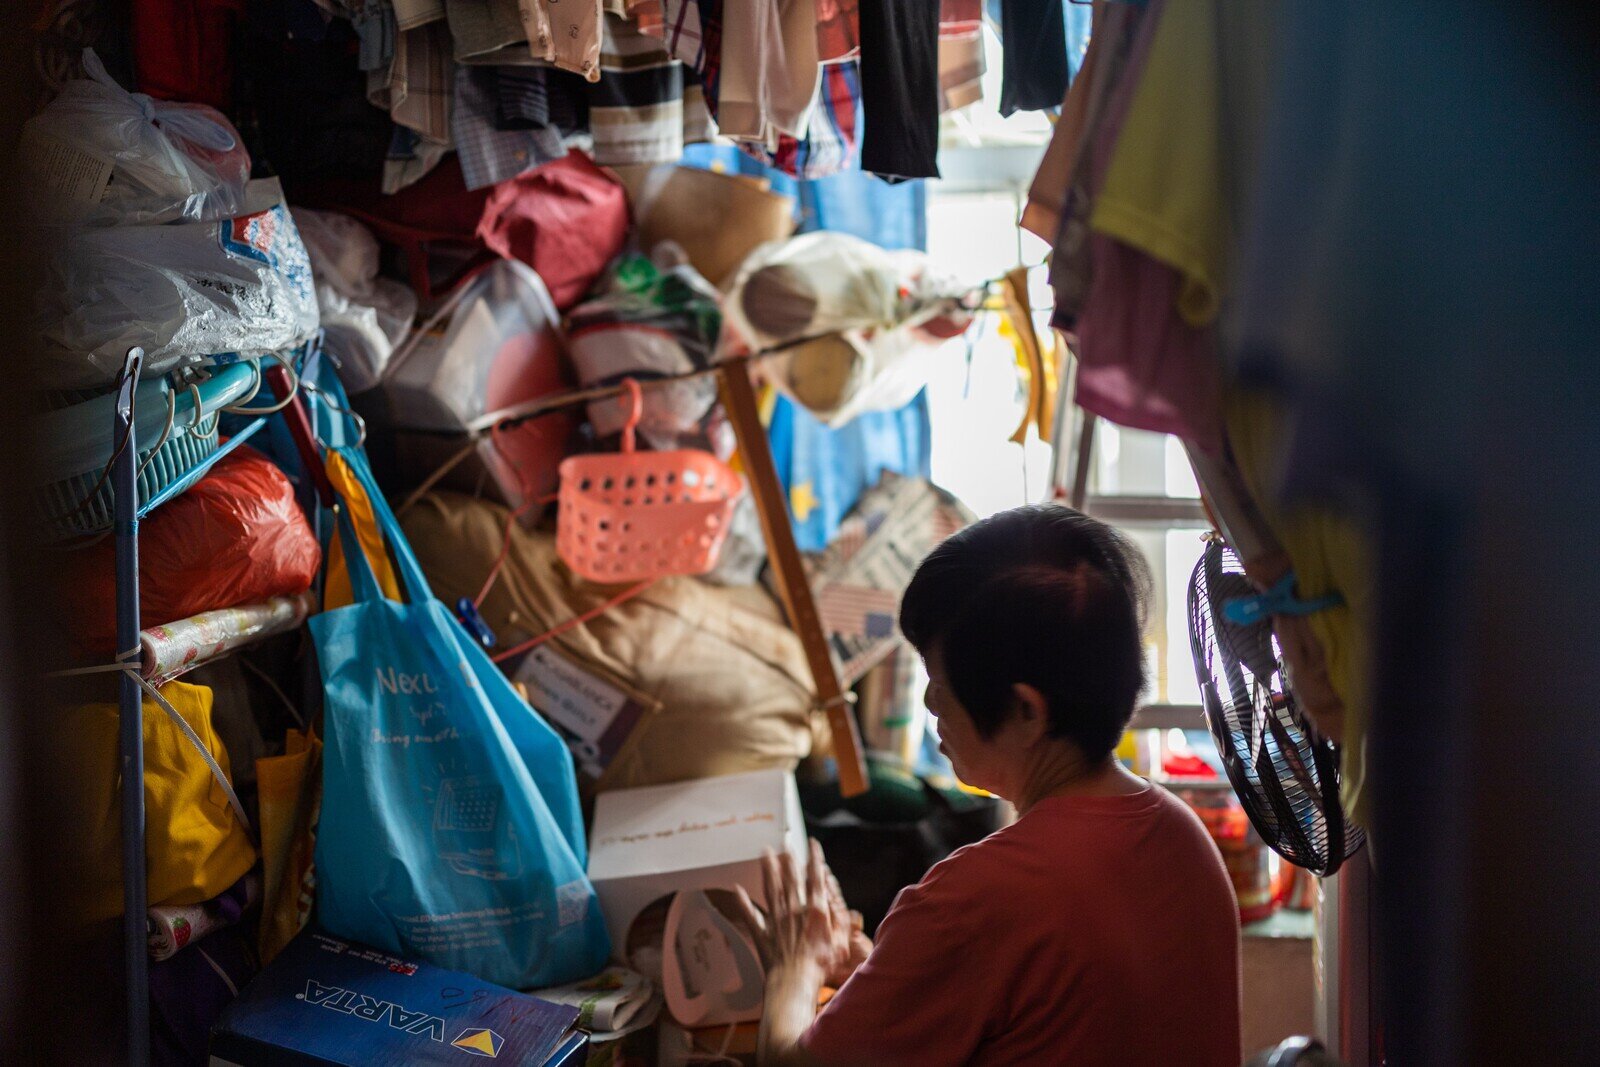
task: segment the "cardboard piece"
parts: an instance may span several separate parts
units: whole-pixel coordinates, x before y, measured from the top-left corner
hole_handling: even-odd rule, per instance
[[[817,609],[832,652],[841,663],[840,676],[845,685],[852,685],[899,646],[898,611],[900,597],[923,558],[941,542],[976,519],[955,497],[927,481],[885,471],[878,485],[864,493],[824,553],[817,559],[810,575]]]
[[[715,286],[732,276],[748,254],[763,243],[784,239],[794,230],[794,199],[771,191],[768,182],[691,167],[662,166],[632,177],[630,186],[637,222],[639,247],[648,254],[659,242],[670,240],[682,247],[697,271]]]
[[[587,1036],[574,1030],[579,1008],[554,1004],[486,983],[467,975],[402,959],[308,929],[288,945],[224,1013],[212,1032],[210,1066],[220,1067],[340,1067],[379,1063],[462,1065],[481,1057],[527,1067],[573,1067],[583,1063]]]
[[[589,872],[609,928],[615,953],[624,953],[630,927],[644,909],[659,898],[687,889],[732,889],[742,885],[758,906],[766,904],[759,861],[765,849],[789,852],[803,871],[806,861],[806,830],[794,777],[785,771],[765,770],[672,784],[608,792],[597,797],[591,838]]]

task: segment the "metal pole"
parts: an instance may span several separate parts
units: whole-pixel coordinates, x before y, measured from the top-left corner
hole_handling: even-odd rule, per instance
[[[148,974],[144,770],[142,722],[142,692],[137,682],[126,674],[120,674],[119,767],[121,786],[124,960],[126,981],[127,1063],[141,1067],[149,1063],[150,1047]],[[140,614],[137,531],[138,504],[137,495],[138,451],[134,423],[135,392],[142,367],[143,349],[135,347],[128,351],[115,407],[113,442],[115,453],[113,475],[117,637],[119,654],[139,647]]]

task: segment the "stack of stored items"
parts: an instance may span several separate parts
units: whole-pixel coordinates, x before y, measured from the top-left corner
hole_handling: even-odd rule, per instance
[[[132,94],[89,51],[27,131],[28,192],[53,255],[37,322],[54,393],[37,425],[46,453],[39,508],[54,538],[76,538],[68,563],[75,706],[62,755],[87,825],[72,890],[101,937],[123,911],[138,812],[115,784],[134,704],[107,702],[102,670],[140,687],[145,879],[138,951],[148,971],[152,1051],[163,1062],[360,1061],[378,1032],[408,1059],[441,1048],[545,1063],[650,1061],[710,1047],[745,1055],[762,1006],[764,967],[732,891],[763,901],[762,850],[806,857],[807,805],[824,807],[837,740],[818,701],[817,661],[785,613],[809,574],[848,686],[897,645],[892,603],[907,574],[882,560],[925,551],[971,518],[923,478],[886,475],[829,551],[763,583],[769,537],[791,538],[786,516],[754,501],[768,439],[736,436],[719,378],[752,372],[843,426],[859,413],[902,408],[919,387],[916,352],[967,326],[958,291],[913,254],[893,255],[841,234],[792,238],[795,200],[761,179],[667,166],[616,174],[595,163],[665,164],[708,125],[691,117],[701,101],[733,126],[746,150],[803,176],[854,165],[856,110],[871,97],[872,28],[851,4],[819,23],[805,3],[760,30],[730,10],[720,53],[691,45],[691,14],[710,30],[721,5],[600,5],[538,38],[555,6],[532,3],[527,24],[493,4],[319,6],[298,1],[192,29],[216,48],[162,63],[148,6],[135,3]],[[849,337],[849,385],[823,401],[767,352],[815,329]],[[840,247],[882,298],[860,315],[831,311],[816,286]],[[729,325],[723,282],[814,305],[802,329],[778,329],[751,295]],[[976,41],[977,4],[947,3],[927,21],[928,40]],[[907,881],[966,837],[955,833],[905,859],[893,876]],[[290,115],[313,85],[357,87],[361,112],[328,98]],[[113,521],[130,455],[136,472],[136,522]],[[870,840],[873,798],[846,830],[829,822],[835,840]],[[814,36],[834,51],[801,48],[780,64],[769,46]],[[875,760],[873,799],[905,786]],[[483,1025],[485,1002],[519,1020]]]

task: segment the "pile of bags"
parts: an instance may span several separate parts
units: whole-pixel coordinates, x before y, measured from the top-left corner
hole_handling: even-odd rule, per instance
[[[201,105],[165,103],[125,91],[111,79],[90,49],[83,60],[88,77],[67,82],[58,96],[25,125],[22,144],[25,195],[33,222],[46,230],[40,243],[49,250],[35,324],[43,342],[44,378],[62,387],[91,388],[109,383],[120,370],[128,347],[145,348],[145,374],[161,374],[221,357],[257,358],[304,343],[318,330],[318,310],[309,257],[275,180],[249,181],[250,159],[237,132],[221,114]]]

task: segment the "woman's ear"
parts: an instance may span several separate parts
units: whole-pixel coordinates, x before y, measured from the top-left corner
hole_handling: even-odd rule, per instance
[[[1041,691],[1027,683],[1014,683],[1012,687],[1011,713],[1018,723],[1026,732],[1026,740],[1030,743],[1047,735],[1050,727],[1048,702]]]

